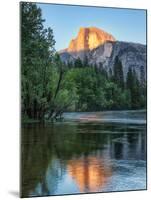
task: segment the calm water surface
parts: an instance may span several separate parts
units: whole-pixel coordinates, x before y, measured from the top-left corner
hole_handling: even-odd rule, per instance
[[[22,187],[22,196],[26,197],[52,195],[69,194],[95,192],[121,191],[126,190],[133,190],[146,189],[146,111],[109,111],[107,112],[79,113],[64,113],[64,122],[57,122],[53,124],[49,123],[44,125],[34,124],[23,125],[22,130],[22,157],[21,161],[22,167],[22,179],[21,183]]]

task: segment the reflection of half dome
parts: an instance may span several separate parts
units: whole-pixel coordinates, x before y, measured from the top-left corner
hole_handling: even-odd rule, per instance
[[[83,157],[85,158],[71,160],[68,164],[68,172],[71,176],[76,182],[79,188],[80,192],[96,192],[98,191],[106,184],[108,176],[112,175],[111,174],[111,172],[109,168],[103,165],[105,164],[101,161],[101,160],[94,157]]]

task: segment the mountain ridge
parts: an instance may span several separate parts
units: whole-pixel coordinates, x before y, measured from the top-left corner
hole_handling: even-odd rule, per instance
[[[77,37],[71,40],[67,49],[67,52],[77,52],[83,50],[91,50],[104,43],[107,41],[116,41],[114,37],[110,34],[101,29],[94,27],[80,27]]]
[[[122,63],[124,75],[124,79],[126,79],[126,76],[129,68],[130,68],[136,71],[137,76],[140,81],[141,77],[141,72],[143,69],[144,76],[144,80],[146,80],[146,50],[146,45],[138,43],[121,41],[115,40],[116,39],[112,36],[113,38],[110,40],[101,40],[104,42],[97,41],[93,46],[93,44],[90,46],[95,48],[85,48],[78,51],[77,52],[77,48],[74,52],[72,48],[72,51],[69,50],[69,47],[65,49],[61,52],[61,50],[59,53],[62,61],[66,63],[69,62],[73,62],[77,59],[79,58],[83,61],[87,56],[88,63],[92,65],[96,65],[99,67],[100,63],[105,68],[108,73],[110,69],[111,69],[113,73],[113,68],[115,60],[115,58],[117,55]],[[81,46],[84,47],[83,43]]]

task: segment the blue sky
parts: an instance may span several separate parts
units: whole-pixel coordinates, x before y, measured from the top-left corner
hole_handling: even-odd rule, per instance
[[[66,48],[69,44],[70,40],[76,37],[80,27],[87,27],[94,26],[102,29],[112,34],[117,40],[122,41],[135,42],[139,43],[146,44],[146,11],[142,10],[107,8],[90,7],[74,6],[62,5],[48,4],[37,4],[42,10],[42,16],[47,21],[43,24],[47,27],[51,27],[53,30],[56,43],[55,47],[57,51]]]

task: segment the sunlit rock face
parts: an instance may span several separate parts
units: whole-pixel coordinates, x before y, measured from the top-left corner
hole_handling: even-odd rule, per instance
[[[80,28],[80,30],[77,37],[70,42],[69,47],[59,52],[61,60],[66,63],[70,62],[74,63],[76,59],[80,58],[82,62],[87,56],[88,63],[92,66],[97,65],[98,69],[101,65],[108,73],[112,72],[113,75],[113,68],[115,61],[116,56],[119,56],[118,57],[121,62],[123,67],[124,78],[125,82],[126,80],[127,73],[129,69],[130,68],[135,71],[138,78],[142,83],[143,84],[146,79],[147,50],[146,45],[137,43],[120,41],[116,41],[114,37],[110,34],[100,29],[93,27],[89,27],[91,28]]]
[[[71,41],[67,50],[69,52],[76,52],[88,50],[91,50],[103,44],[107,41],[115,41],[115,38],[110,34],[102,30],[95,27],[83,28],[82,26],[79,31],[78,35],[75,39],[71,40]]]

